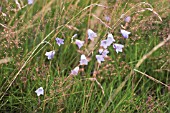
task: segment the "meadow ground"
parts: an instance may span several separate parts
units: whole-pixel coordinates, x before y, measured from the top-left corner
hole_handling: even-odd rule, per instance
[[[0,3],[0,90],[0,113],[12,113],[16,112],[27,113],[57,113],[61,112],[66,113],[77,113],[81,112],[86,113],[134,113],[138,112],[147,113],[170,113],[170,22],[170,0],[35,0],[31,5],[25,0],[1,0]],[[107,47],[109,52],[101,63],[96,60],[96,56],[101,49],[100,45],[101,41],[107,38],[108,33],[113,34],[115,41],[111,46]],[[92,29],[97,35],[93,41],[88,39],[88,29]],[[116,53],[114,46],[115,42],[124,45],[122,52]],[[88,65],[80,65],[80,57],[83,53],[88,59]],[[75,42],[76,38],[85,42],[83,47],[79,49]],[[122,29],[131,32],[128,38],[124,38],[120,31]],[[55,51],[55,55],[49,60],[45,53],[53,50]],[[43,95],[37,96],[35,91],[41,87],[44,89]],[[64,44],[59,46],[56,42],[56,36],[64,40]],[[71,73],[76,66],[80,66],[78,74],[74,71],[75,76]],[[126,20],[128,16],[130,20]]]

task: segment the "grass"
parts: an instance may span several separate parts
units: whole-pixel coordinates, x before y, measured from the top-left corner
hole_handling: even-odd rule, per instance
[[[108,113],[113,112],[117,113],[124,112],[151,112],[166,113],[170,112],[170,93],[166,86],[170,85],[169,69],[170,53],[169,54],[170,44],[168,42],[148,56],[137,68],[142,74],[134,70],[137,63],[141,60],[143,56],[150,52],[156,46],[167,38],[170,32],[169,29],[170,9],[168,0],[157,2],[153,0],[143,0],[153,6],[154,11],[150,11],[145,8],[151,8],[148,4],[136,6],[144,1],[138,0],[119,1],[81,0],[48,0],[41,2],[37,0],[31,5],[27,5],[27,1],[19,2],[23,9],[19,9],[15,2],[12,0],[7,1],[3,0],[0,4],[2,8],[2,12],[0,12],[0,39],[1,43],[0,54],[0,100],[0,112],[24,112],[28,113],[33,112],[42,112],[46,113],[61,112],[71,113],[76,112],[90,113],[97,112],[104,112]],[[71,43],[71,38],[76,32],[79,40],[86,40],[87,35],[86,31],[90,28],[97,32],[98,37],[96,41],[92,43],[89,40],[83,49],[87,48],[85,55],[92,51],[91,60],[87,66],[81,67],[81,71],[77,77],[68,77],[72,69],[78,65],[80,59],[81,51],[77,51],[76,45]],[[111,60],[107,60],[99,66],[96,62],[95,58],[100,40],[104,39],[109,31],[113,34],[117,42],[125,45],[122,53],[117,54],[113,48],[109,46],[109,55]],[[123,39],[120,33],[121,26],[126,24],[120,16],[125,13],[132,17],[132,21],[126,26],[128,31],[132,32],[128,39]],[[56,53],[52,60],[48,60],[44,53],[54,49]],[[59,47],[55,41],[56,37],[65,38],[65,44]],[[43,96],[37,96],[35,90],[40,87],[43,87],[45,92]],[[106,22],[104,18],[106,16],[111,17],[111,22]],[[159,84],[156,80],[162,81],[165,85]],[[96,81],[92,80],[93,77],[96,77]],[[103,96],[102,87],[105,93]],[[149,79],[145,74],[149,75]],[[142,10],[145,12],[138,12]],[[151,79],[152,76],[155,80]],[[161,16],[162,22],[160,20]]]

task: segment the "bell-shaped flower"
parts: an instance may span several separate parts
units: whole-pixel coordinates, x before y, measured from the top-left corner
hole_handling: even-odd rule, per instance
[[[28,0],[28,4],[33,4],[34,0]]]
[[[56,43],[60,46],[62,44],[64,44],[64,39],[58,38],[57,36],[56,41]]]
[[[108,22],[112,19],[108,16],[105,16],[105,20]]]
[[[115,43],[115,39],[114,39],[112,34],[110,33],[109,32],[106,40],[107,40],[107,45],[110,46],[114,41]]]
[[[75,34],[71,37],[74,38],[75,38],[79,35]]]
[[[104,57],[107,57],[107,55],[109,52],[106,48],[102,53],[103,58]]]
[[[102,40],[100,46],[106,49],[108,46],[107,40]]]
[[[71,75],[77,75],[79,71],[79,67],[78,66],[76,67],[72,70],[71,71]]]
[[[88,34],[88,39],[89,39],[93,41],[96,36],[97,38],[97,34],[93,31],[90,29],[89,28],[87,32]]]
[[[46,52],[45,55],[49,58],[47,59],[52,59],[54,56],[55,55],[55,51],[54,50],[52,51]]]
[[[101,49],[100,47],[99,52],[101,55],[104,50],[103,48],[102,48]]]
[[[96,55],[96,58],[99,64],[100,63],[101,65],[101,61],[105,61],[102,55]]]
[[[132,33],[125,30],[121,30],[121,33],[124,38],[128,38],[130,33]]]
[[[75,42],[79,49],[84,45],[84,41],[83,41],[76,39],[76,41]]]
[[[128,16],[123,20],[128,23],[131,21],[131,17],[129,16]]]
[[[37,96],[44,95],[44,91],[43,87],[38,88],[35,92],[36,94],[37,92]]]
[[[125,46],[121,44],[114,44],[113,47],[116,51],[118,54],[118,52],[122,52],[122,48]]]
[[[88,61],[85,55],[83,55],[85,54],[81,55],[80,64],[81,65],[88,65]]]

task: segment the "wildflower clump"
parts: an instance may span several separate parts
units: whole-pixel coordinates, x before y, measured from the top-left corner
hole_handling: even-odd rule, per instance
[[[117,42],[116,41],[113,36],[112,33],[108,33],[106,39],[101,40],[100,42],[100,46],[99,51],[98,49],[99,54],[95,55],[96,61],[100,64],[105,61],[105,58],[107,58],[109,53],[110,53],[108,49],[112,44],[113,48],[116,52],[116,53],[123,52],[124,45],[116,43],[113,42]],[[78,66],[76,66],[73,70],[72,69],[70,74],[73,75],[78,75],[80,68],[79,66],[87,66],[90,60],[87,58],[90,57],[86,54],[82,53],[80,57],[80,60]],[[71,43],[72,43],[77,45],[78,49],[81,49],[84,45],[85,43],[86,42],[78,39],[74,39],[79,37],[78,36],[76,33],[75,35],[73,35],[71,39]],[[98,37],[97,36],[97,32],[96,34],[93,30],[89,29],[87,31],[88,39],[91,39],[89,40],[94,41],[94,38]],[[48,59],[52,59],[54,57],[55,53],[55,52],[53,49],[52,51],[46,52],[45,55],[46,55]],[[120,32],[124,38],[128,38],[130,33],[132,33],[125,30],[121,29]],[[60,46],[64,44],[64,39],[58,38],[58,37],[55,39],[58,46]],[[129,17],[125,20],[128,22],[130,21],[130,17]]]

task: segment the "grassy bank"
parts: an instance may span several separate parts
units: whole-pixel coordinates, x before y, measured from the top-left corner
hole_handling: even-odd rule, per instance
[[[145,0],[145,4],[142,0],[107,1],[99,0],[56,0],[34,1],[34,3],[29,5],[26,1],[19,1],[19,6],[12,0],[6,1],[4,0],[0,2],[2,9],[0,13],[0,62],[0,112],[24,112],[28,113],[37,112],[51,113],[56,112],[76,113],[77,112],[89,113],[97,112],[114,113],[126,112],[130,113],[137,112],[166,113],[170,112],[170,94],[168,88],[170,84],[170,43],[166,42],[160,47],[156,46],[161,42],[166,41],[170,32],[170,4],[168,0],[163,0],[159,2],[152,0]],[[108,57],[105,61],[100,64],[96,61],[95,55],[97,54],[100,47],[100,41],[107,37],[108,32],[113,34],[116,43],[120,43],[124,45],[123,51],[117,54],[112,45],[108,48],[109,52]],[[70,73],[79,64],[81,53],[86,55],[90,60],[87,66],[80,66],[80,71],[77,76],[71,76]],[[73,34],[77,34],[76,39],[85,40],[85,45],[80,49],[78,49],[76,43],[71,43]],[[91,29],[97,33],[97,38],[93,41],[88,40],[87,30]],[[131,32],[130,36],[126,39],[121,36],[120,29],[124,29]],[[54,59],[48,60],[44,53],[53,50],[55,51]],[[65,43],[59,47],[56,43],[55,37],[63,38]],[[40,87],[44,87],[44,95],[37,96],[35,92]],[[123,20],[127,16],[131,16],[131,21],[127,23]],[[154,47],[158,47],[155,51],[151,51]],[[106,20],[107,16],[110,20]],[[147,55],[146,58],[142,56]]]

